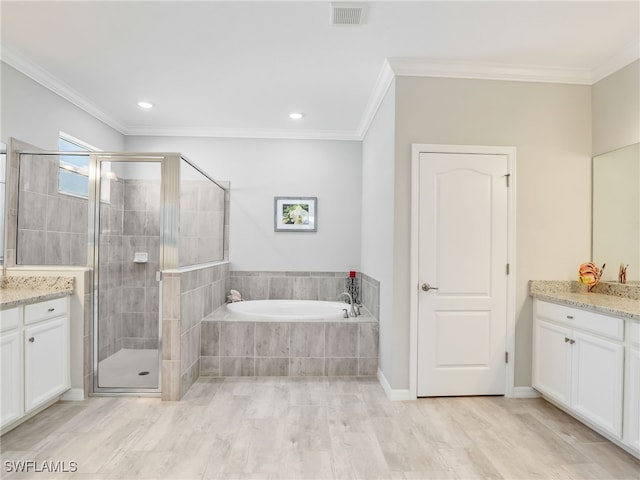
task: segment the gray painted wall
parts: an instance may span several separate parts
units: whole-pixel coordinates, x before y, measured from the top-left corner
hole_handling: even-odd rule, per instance
[[[396,361],[395,354],[400,348],[395,346],[396,332],[396,320],[394,316],[394,297],[393,293],[394,281],[393,265],[394,227],[394,181],[395,131],[396,102],[394,81],[385,96],[363,142],[362,153],[362,221],[361,266],[362,271],[379,281],[380,363],[379,367],[387,378],[392,377]]]
[[[229,181],[231,186],[230,205],[229,259],[232,270],[271,271],[339,271],[360,270],[360,252],[362,161],[360,142],[340,141],[241,139],[179,137],[142,137],[132,136],[126,138],[126,150],[131,151],[180,151],[215,179]],[[318,232],[274,232],[274,196],[318,196]]]
[[[105,151],[124,151],[124,136],[115,130],[89,114],[6,64],[2,62],[1,102],[2,106],[0,128],[0,139],[6,143],[12,137],[46,150],[57,150],[59,132],[62,131]]]
[[[591,96],[590,86],[500,81],[405,77],[397,77],[396,82],[396,99],[394,289],[394,364],[391,372],[385,372],[392,388],[408,388],[410,208],[410,181],[411,145],[415,143],[513,146],[517,148],[515,184],[517,189],[517,222],[516,243],[517,257],[515,386],[531,386],[532,305],[527,286],[529,279],[574,280],[578,264],[590,259]]]
[[[593,156],[597,155],[629,145],[640,142],[640,59],[596,83],[592,88],[593,120]]]

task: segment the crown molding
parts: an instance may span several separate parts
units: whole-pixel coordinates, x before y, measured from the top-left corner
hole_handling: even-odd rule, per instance
[[[279,139],[310,140],[325,140],[358,141],[362,139],[356,131],[350,131],[310,130],[289,130],[267,129],[234,129],[199,127],[169,127],[165,128],[143,127],[131,127],[126,130],[126,136],[150,136],[201,137],[234,138]]]
[[[513,81],[591,85],[640,58],[640,40],[636,40],[630,44],[622,51],[594,69],[582,68],[534,67],[529,66],[500,64],[440,61],[427,59],[405,58],[399,57],[386,59],[369,100],[358,129],[358,135],[360,139],[364,138],[387,91],[396,76],[411,76]]]
[[[125,136],[170,136],[281,139],[360,141],[364,139],[387,92],[396,76],[408,76],[498,80],[591,85],[640,58],[640,41],[636,40],[630,44],[622,51],[594,69],[578,68],[535,67],[518,65],[452,62],[400,57],[385,59],[356,131],[309,130],[243,129],[173,127],[161,128],[124,125],[103,111],[68,85],[42,68],[26,60],[6,46],[0,43],[0,60],[68,101]]]
[[[125,126],[104,112],[90,101],[81,95],[68,85],[42,68],[22,57],[3,44],[0,44],[0,60],[33,80],[86,112],[90,115],[122,134],[125,134],[126,130]]]
[[[535,67],[519,65],[439,61],[425,59],[403,58],[389,58],[389,63],[396,76],[438,77],[472,79],[518,81],[552,83],[561,83],[591,85],[591,69],[582,68]]]
[[[79,94],[71,87],[42,68],[26,60],[5,45],[0,44],[0,60],[104,123],[125,136],[177,136],[200,137],[252,138],[275,139],[328,140],[339,140],[356,141],[361,140],[359,133],[355,131],[310,130],[243,129],[171,127],[163,128],[126,126],[105,113],[94,104]]]
[[[363,140],[379,108],[388,90],[392,84],[395,78],[395,75],[388,60],[386,58],[378,75],[375,85],[364,112],[357,131],[359,140]]]
[[[621,69],[640,58],[640,40],[636,40],[632,42],[623,50],[592,70],[591,83],[593,84],[599,81]]]

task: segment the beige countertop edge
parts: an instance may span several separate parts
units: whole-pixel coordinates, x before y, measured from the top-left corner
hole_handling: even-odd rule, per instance
[[[20,305],[58,298],[73,294],[73,289],[50,291],[52,290],[40,289],[0,289],[0,309],[6,309]]]
[[[638,321],[640,321],[640,301],[612,296],[594,293],[554,292],[556,293],[531,293],[531,296],[537,299],[568,306],[581,308],[600,313]]]

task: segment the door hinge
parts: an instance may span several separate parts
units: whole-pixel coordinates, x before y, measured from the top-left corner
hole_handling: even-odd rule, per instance
[[[504,176],[506,180],[506,186],[509,187],[510,187],[510,180],[511,174],[508,174],[504,175]]]
[[[509,275],[510,273],[510,265],[508,262],[506,265],[506,274]]]
[[[505,363],[508,363],[509,356],[508,352],[505,352]]]
[[[163,278],[162,273],[161,271],[157,271],[156,274],[156,281],[158,282],[162,281]]]

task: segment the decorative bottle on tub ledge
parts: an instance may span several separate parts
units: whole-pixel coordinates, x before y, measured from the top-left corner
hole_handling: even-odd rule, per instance
[[[356,276],[356,271],[349,271],[349,277],[346,278],[346,290],[351,296],[355,305],[361,303],[359,295],[359,289],[358,280]]]

